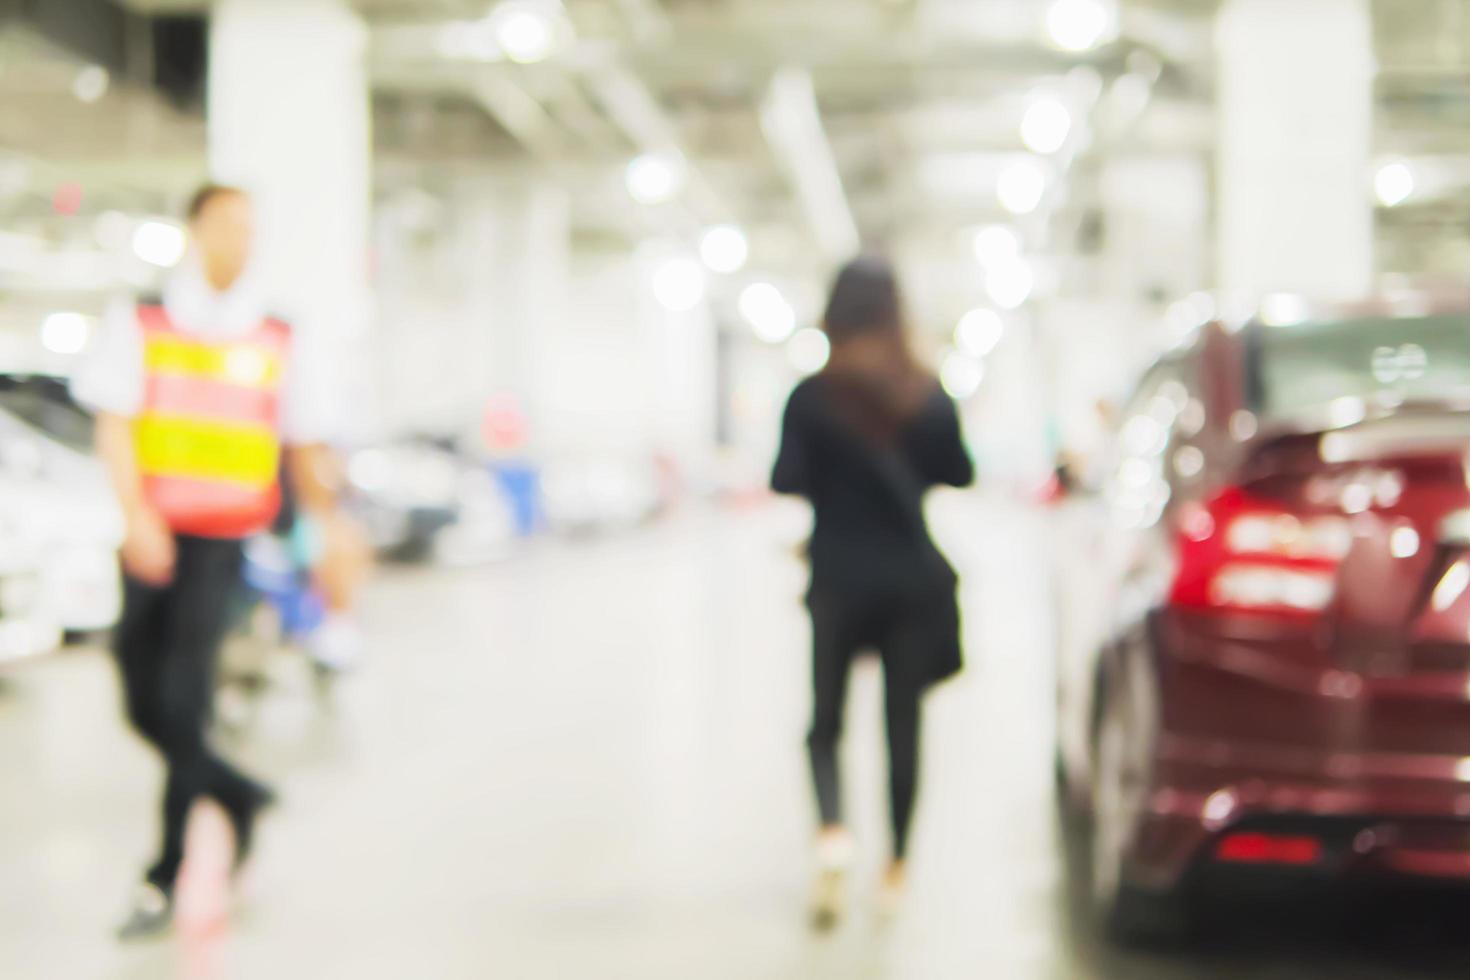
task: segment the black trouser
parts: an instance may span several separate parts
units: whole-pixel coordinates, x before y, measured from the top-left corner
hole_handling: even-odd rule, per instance
[[[837,751],[841,735],[848,679],[853,658],[862,650],[874,646],[881,655],[884,670],[885,710],[889,763],[891,816],[895,858],[905,857],[917,785],[919,753],[920,701],[925,687],[920,668],[922,655],[913,620],[901,607],[814,595],[809,601],[813,626],[814,715],[807,742],[821,820],[825,827],[842,823],[840,780]]]
[[[172,583],[160,588],[125,579],[123,612],[114,640],[129,716],[139,732],[161,752],[168,770],[163,805],[163,837],[160,856],[148,873],[148,880],[167,890],[171,889],[182,861],[185,825],[190,807],[199,797],[213,797],[236,819],[248,811],[261,788],[218,757],[207,744],[206,729],[210,719],[216,665],[225,630],[229,604],[240,577],[241,542],[180,536],[177,540],[177,559]]]

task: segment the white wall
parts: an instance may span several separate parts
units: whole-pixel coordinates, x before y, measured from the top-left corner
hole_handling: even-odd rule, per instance
[[[675,315],[658,306],[650,292],[651,259],[633,250],[575,249],[571,201],[564,191],[538,180],[460,180],[431,202],[384,203],[379,216],[381,342],[377,368],[386,430],[473,428],[488,397],[509,391],[519,395],[530,419],[535,451],[553,455],[638,454],[665,451],[692,465],[713,448],[715,420],[715,334],[706,308]]]

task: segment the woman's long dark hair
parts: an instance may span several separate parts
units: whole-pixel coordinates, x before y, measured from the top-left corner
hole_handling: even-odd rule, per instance
[[[936,389],[936,380],[919,366],[910,346],[901,293],[894,267],[887,259],[864,255],[845,264],[836,277],[822,323],[831,345],[831,355],[822,375],[833,393],[839,412],[862,435],[884,445],[895,440]]]

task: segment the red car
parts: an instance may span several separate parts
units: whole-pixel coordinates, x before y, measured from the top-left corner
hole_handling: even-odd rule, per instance
[[[1287,326],[1208,327],[1192,347],[1163,359],[1148,374],[1121,418],[1118,459],[1102,497],[1107,529],[1063,541],[1088,549],[1072,585],[1093,590],[1083,612],[1061,625],[1065,647],[1059,671],[1059,766],[1066,800],[1090,813],[1091,877],[1096,905],[1114,938],[1136,938],[1184,924],[1194,894],[1223,875],[1394,875],[1470,882],[1470,315],[1414,317],[1371,316]]]

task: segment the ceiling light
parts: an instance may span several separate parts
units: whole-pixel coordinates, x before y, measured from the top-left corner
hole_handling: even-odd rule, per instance
[[[740,295],[738,305],[741,314],[751,326],[757,337],[768,343],[780,343],[791,337],[796,328],[796,317],[794,309],[777,288],[769,283],[759,282],[747,286]]]
[[[986,290],[994,304],[1006,310],[1017,309],[1029,299],[1035,285],[1035,275],[1029,263],[1022,258],[1015,261],[992,267],[986,273]]]
[[[1027,110],[1022,120],[1021,137],[1026,146],[1036,153],[1049,154],[1060,150],[1065,143],[1072,127],[1072,115],[1065,105],[1053,98],[1044,98],[1033,103]]]
[[[745,264],[748,257],[748,242],[744,233],[739,227],[732,225],[717,225],[706,230],[701,238],[700,245],[700,255],[705,264],[711,271],[724,274],[738,272]]]
[[[1115,12],[1111,4],[1105,0],[1053,0],[1047,12],[1046,21],[1047,32],[1055,45],[1064,50],[1078,52],[1092,50],[1107,41],[1114,28]]]
[[[528,64],[543,61],[550,56],[555,46],[555,32],[552,20],[541,6],[525,3],[506,3],[497,8],[490,18],[491,29],[498,44],[508,58],[517,63]]]
[[[1377,198],[1385,207],[1395,207],[1403,203],[1412,196],[1416,184],[1414,174],[1410,167],[1401,161],[1383,165],[1375,174],[1374,187]]]
[[[688,312],[698,306],[704,299],[706,286],[703,268],[692,258],[680,257],[665,260],[655,271],[652,282],[654,295],[658,302],[667,309],[674,312]]]
[[[976,231],[973,240],[973,249],[976,260],[985,267],[1014,260],[1020,255],[1021,245],[1019,237],[1013,229],[1004,225],[989,225]]]
[[[72,92],[79,101],[89,104],[99,101],[107,92],[110,85],[110,75],[106,69],[97,65],[88,65],[79,71],[73,80]]]
[[[138,257],[149,264],[165,268],[176,266],[183,258],[187,245],[187,239],[183,230],[176,225],[158,220],[147,220],[138,225],[132,237],[133,250]]]
[[[798,371],[804,374],[813,374],[821,370],[826,364],[830,355],[830,343],[825,334],[817,328],[808,327],[796,332],[791,338],[786,347],[789,362]]]
[[[55,312],[46,317],[42,325],[41,337],[42,345],[49,351],[60,354],[75,354],[81,352],[85,347],[89,338],[90,328],[87,318],[80,313],[72,312]]]
[[[677,156],[662,154],[644,154],[637,157],[628,164],[625,174],[625,182],[631,196],[640,203],[652,205],[666,202],[677,196],[682,189],[685,176],[683,162]]]
[[[992,352],[1003,337],[1005,327],[1002,319],[995,311],[985,308],[977,308],[966,313],[959,322],[955,330],[955,342],[958,348],[966,354],[975,358],[983,358]]]
[[[951,352],[942,362],[940,372],[940,380],[945,391],[954,399],[961,400],[971,397],[978,391],[984,377],[984,365],[979,361],[960,352]]]
[[[1019,215],[1028,214],[1036,210],[1045,194],[1047,181],[1046,174],[1035,160],[1029,157],[1013,163],[1003,170],[997,182],[997,199],[1008,212]]]

